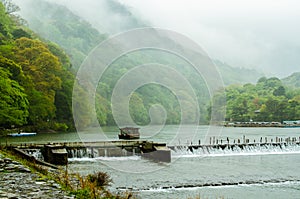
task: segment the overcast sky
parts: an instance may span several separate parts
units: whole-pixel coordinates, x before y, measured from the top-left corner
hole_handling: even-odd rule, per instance
[[[282,77],[290,74],[296,71],[300,71],[300,1],[296,0],[209,0],[143,0],[119,0],[129,6],[156,26],[172,29],[186,34],[198,42],[207,52],[212,58],[217,58],[234,66],[241,67],[255,68],[269,75],[276,74]]]
[[[275,75],[282,77],[288,76],[292,73],[300,70],[300,1],[296,0],[117,0],[128,7],[133,13],[144,20],[149,21],[152,26],[170,29],[185,34],[200,44],[212,58],[218,59],[235,67],[239,67],[254,68],[270,76]],[[50,1],[64,4],[77,14],[82,16],[99,29],[104,28],[100,26],[110,20],[103,16],[107,14],[114,16],[113,13],[106,13],[103,6],[99,0],[50,0]],[[123,21],[118,20],[110,24],[116,26]],[[119,33],[112,31],[113,34]]]

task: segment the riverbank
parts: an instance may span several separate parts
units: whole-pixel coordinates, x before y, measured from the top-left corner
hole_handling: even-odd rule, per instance
[[[298,128],[300,127],[300,123],[297,121],[293,122],[285,121],[283,123],[277,122],[227,122],[222,126],[227,127],[253,127],[257,128],[262,127],[279,128]]]
[[[91,198],[96,199],[104,198],[109,199],[123,199],[136,198],[132,193],[128,192],[116,193],[112,193],[105,188],[111,185],[112,180],[109,175],[103,172],[99,172],[85,176],[82,176],[76,173],[69,174],[68,170],[65,168],[55,169],[45,166],[40,165],[22,158],[8,150],[0,150],[0,199],[50,199],[54,198],[59,199],[87,199]]]
[[[70,196],[67,192],[63,191],[60,185],[53,180],[47,178],[43,178],[39,173],[32,171],[26,166],[17,161],[7,157],[6,155],[0,153],[0,199],[50,199],[54,198],[59,199],[73,199],[75,196]]]

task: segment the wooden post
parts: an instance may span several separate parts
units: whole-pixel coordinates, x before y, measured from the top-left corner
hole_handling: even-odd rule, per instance
[[[94,158],[94,149],[95,148],[91,147],[91,158]]]

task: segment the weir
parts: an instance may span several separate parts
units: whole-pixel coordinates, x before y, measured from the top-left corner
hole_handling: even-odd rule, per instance
[[[300,138],[293,137],[283,138],[276,137],[275,139],[269,139],[261,137],[257,143],[255,139],[250,143],[250,139],[246,139],[243,135],[243,139],[231,140],[230,141],[228,137],[226,140],[219,140],[214,137],[210,137],[210,143],[201,145],[201,141],[199,139],[198,144],[181,145],[167,146],[174,152],[182,155],[187,154],[205,155],[218,154],[222,155],[223,154],[255,153],[260,154],[260,153],[289,152],[300,152]]]
[[[135,140],[133,141],[110,141],[88,142],[73,142],[53,143],[41,144],[43,143],[21,144],[9,145],[9,148],[22,150],[30,156],[30,158],[34,157],[37,159],[42,159],[47,162],[52,164],[59,165],[64,165],[68,163],[68,158],[81,158],[88,157],[86,158],[107,157],[114,157],[133,156],[137,155],[154,161],[167,162],[171,162],[171,151],[167,147],[165,143],[156,143],[148,141]]]
[[[275,152],[299,152],[300,154],[300,146],[299,142],[295,143],[272,143],[252,144],[238,144],[216,145],[204,145],[198,146],[200,145],[186,146],[169,146],[169,147],[172,151],[181,153],[182,154],[187,154],[184,152],[186,152],[199,155],[220,154],[247,153],[255,153],[260,154],[258,153]]]
[[[148,141],[137,140],[123,141],[110,141],[88,142],[70,142],[25,144],[9,145],[9,148],[21,150],[23,154],[28,154],[28,158],[30,159],[34,158],[38,160],[43,160],[49,163],[57,165],[64,165],[68,163],[68,158],[86,158],[109,157],[141,156],[145,158],[160,162],[171,162],[171,153],[177,155],[193,154],[198,155],[223,154],[227,154],[250,153],[254,154],[274,152],[295,152],[300,153],[300,138],[292,137],[294,138],[282,138],[276,137],[275,139],[259,138],[259,143],[254,140],[250,144],[250,139],[246,139],[245,136],[240,140],[229,140],[229,138],[223,140],[219,140],[214,137],[210,139],[210,144],[201,144],[200,139],[198,144],[192,144],[168,146],[164,143],[156,143]]]

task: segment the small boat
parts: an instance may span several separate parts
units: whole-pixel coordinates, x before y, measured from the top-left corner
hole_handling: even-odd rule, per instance
[[[139,128],[130,127],[126,127],[124,128],[120,128],[120,132],[118,136],[120,140],[121,139],[139,139],[140,137]]]
[[[36,135],[36,132],[20,132],[18,133],[14,133],[8,134],[8,136],[13,137],[29,136],[33,136]]]

